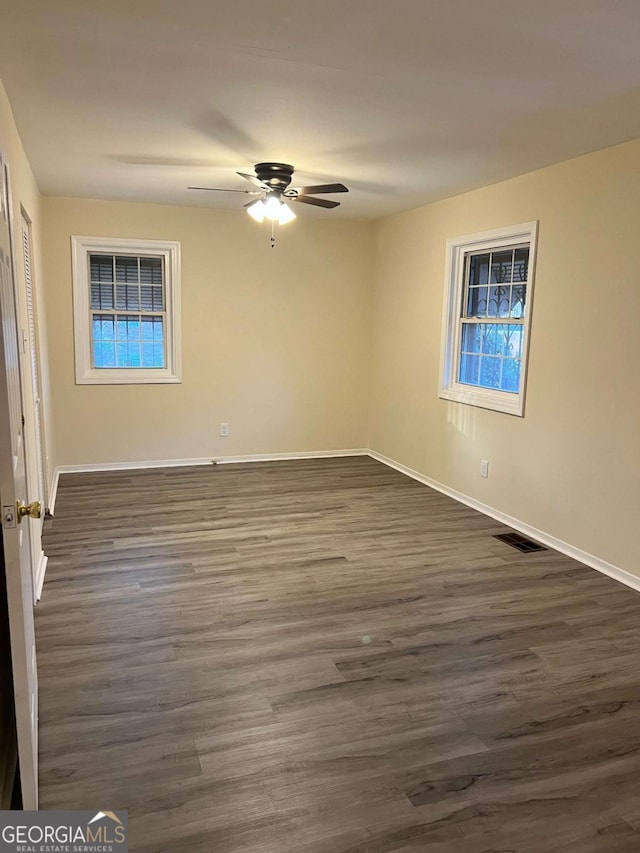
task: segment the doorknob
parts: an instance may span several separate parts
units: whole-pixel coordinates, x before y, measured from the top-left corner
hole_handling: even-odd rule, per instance
[[[19,524],[23,517],[40,518],[41,516],[41,505],[39,501],[35,501],[29,504],[25,504],[18,501],[16,504],[17,510],[17,519]]]

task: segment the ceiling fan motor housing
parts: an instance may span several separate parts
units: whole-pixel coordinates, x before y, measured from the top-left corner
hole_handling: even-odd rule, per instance
[[[283,191],[289,186],[295,168],[291,165],[279,163],[265,162],[256,164],[254,168],[258,179],[275,190]]]

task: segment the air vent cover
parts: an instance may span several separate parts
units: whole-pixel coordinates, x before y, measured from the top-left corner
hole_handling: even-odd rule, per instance
[[[498,534],[493,537],[511,546],[524,553],[528,553],[538,551],[544,551],[548,549],[540,544],[516,532],[509,532],[511,533]]]

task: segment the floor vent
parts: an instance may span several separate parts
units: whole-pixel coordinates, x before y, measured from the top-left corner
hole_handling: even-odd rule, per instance
[[[515,548],[521,552],[526,553],[549,550],[546,547],[516,532],[512,532],[504,534],[498,534],[493,537]]]

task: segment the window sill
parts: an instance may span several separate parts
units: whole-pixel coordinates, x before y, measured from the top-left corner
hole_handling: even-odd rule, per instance
[[[182,381],[180,376],[168,370],[148,369],[92,369],[76,377],[76,385],[102,385],[111,384],[115,385],[126,384],[178,384]]]
[[[524,397],[522,393],[514,394],[507,392],[496,392],[491,390],[456,384],[440,390],[439,398],[492,410],[521,417],[524,415]]]

